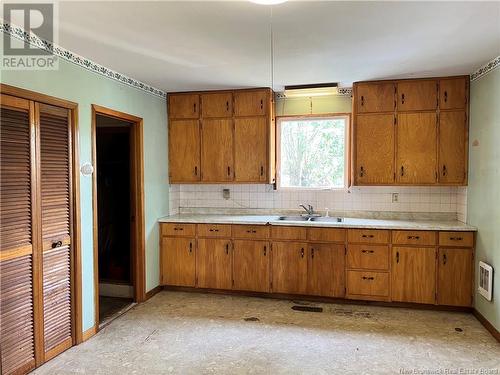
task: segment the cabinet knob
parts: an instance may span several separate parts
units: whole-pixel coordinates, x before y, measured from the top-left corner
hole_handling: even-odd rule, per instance
[[[194,173],[196,177],[198,174],[198,168],[196,165],[194,168]]]
[[[262,111],[263,107],[263,99],[261,99],[260,102],[260,108]]]
[[[229,243],[227,243],[226,246],[226,254],[229,254]]]
[[[446,254],[443,254],[443,265],[446,265],[447,261],[447,257]]]
[[[302,259],[304,256],[304,248],[301,248],[301,253],[300,251],[301,257]]]
[[[364,97],[362,94],[361,99],[361,106],[364,106]]]
[[[311,258],[314,258],[314,248],[311,248]]]
[[[399,263],[400,257],[399,252],[396,252],[396,263]]]
[[[447,91],[444,91],[444,101],[446,104],[448,97]]]
[[[267,246],[264,246],[264,248],[263,253],[265,257],[267,253]]]
[[[189,247],[189,252],[192,253],[192,242],[190,242]]]
[[[231,173],[231,169],[229,165],[227,168],[227,174],[229,177]]]
[[[445,176],[447,175],[447,170],[446,165],[443,165],[442,171],[442,175]]]
[[[362,165],[360,168],[360,177],[363,177],[365,172],[364,169],[364,168]]]
[[[405,102],[405,95],[406,94],[402,93],[401,98],[401,103],[404,104]]]
[[[263,176],[264,174],[264,168],[261,164],[260,169],[260,176]]]
[[[196,109],[197,107],[196,103],[193,103],[193,113],[196,113]]]
[[[404,176],[404,166],[401,166],[401,170],[400,175],[403,176]]]
[[[229,112],[229,101],[226,101],[226,111]]]
[[[51,247],[54,248],[61,247],[62,245],[62,241],[58,240],[60,241],[56,241],[52,242]]]

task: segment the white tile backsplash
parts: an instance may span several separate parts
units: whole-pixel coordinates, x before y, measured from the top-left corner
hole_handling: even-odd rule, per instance
[[[459,220],[466,222],[466,211],[467,189],[463,187],[353,187],[348,190],[273,190],[273,185],[234,185],[230,184],[224,185],[196,185],[185,184],[181,185],[170,185],[170,210],[171,214],[178,212],[179,208],[245,208],[278,209],[298,209],[299,204],[312,204],[316,210],[322,211],[327,208],[333,211],[385,211],[408,212],[437,212],[456,213]],[[225,187],[230,189],[231,198],[226,200],[222,196],[222,191]],[[399,193],[399,201],[392,203],[392,193]]]

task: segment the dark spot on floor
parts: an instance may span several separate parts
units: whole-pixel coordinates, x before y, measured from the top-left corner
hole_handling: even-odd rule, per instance
[[[456,327],[455,330],[457,332],[463,332],[463,329],[458,327]]]
[[[323,308],[322,307],[308,306],[300,306],[294,305],[296,306],[292,306],[292,310],[307,312],[323,312]]]
[[[256,317],[248,317],[243,319],[245,320],[243,321],[252,322],[256,322],[260,321],[260,319]]]

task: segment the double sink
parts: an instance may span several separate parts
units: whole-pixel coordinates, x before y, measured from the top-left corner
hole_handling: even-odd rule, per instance
[[[278,217],[279,222],[280,221],[291,221],[298,222],[296,221],[307,222],[336,222],[338,223],[343,222],[344,219],[340,217],[317,216],[311,215],[300,215],[298,216],[282,216]]]

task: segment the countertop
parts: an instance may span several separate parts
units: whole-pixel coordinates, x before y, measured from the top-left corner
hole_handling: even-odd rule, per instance
[[[239,224],[262,225],[268,224],[272,225],[289,226],[323,227],[342,228],[384,229],[421,230],[444,231],[477,231],[477,228],[458,221],[412,220],[367,219],[361,218],[346,218],[341,222],[322,222],[300,221],[284,221],[278,220],[279,216],[271,215],[227,215],[221,214],[217,215],[209,214],[180,214],[176,215],[168,216],[158,219],[162,223],[200,223],[223,224]]]

